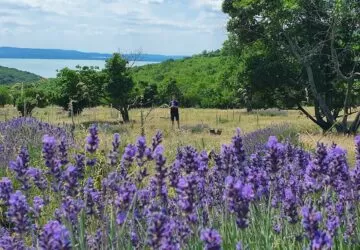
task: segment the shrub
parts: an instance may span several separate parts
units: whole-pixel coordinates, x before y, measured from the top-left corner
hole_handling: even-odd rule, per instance
[[[72,140],[66,128],[63,128],[39,121],[34,118],[17,118],[4,122],[0,122],[0,170],[7,166],[9,161],[14,158],[19,151],[22,146],[26,147],[32,152],[38,156],[42,155],[41,154],[42,137],[46,134],[53,136],[59,140],[63,139],[64,137],[67,144],[71,144]]]

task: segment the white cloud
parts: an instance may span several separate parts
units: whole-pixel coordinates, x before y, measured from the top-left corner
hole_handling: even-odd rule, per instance
[[[204,7],[204,6],[207,7],[211,8],[212,10],[221,11],[222,4],[223,0],[194,0],[194,5],[199,8]]]
[[[165,2],[165,0],[137,0],[138,2],[146,4],[160,4]]]
[[[212,0],[0,0],[0,46],[36,47],[74,49],[88,51],[110,52],[115,51],[119,48],[126,51],[130,51],[142,48],[145,53],[186,54],[198,53],[204,49],[210,50],[219,48],[226,37],[224,25],[226,24],[226,16],[220,10],[222,0]],[[31,35],[25,33],[30,31]]]
[[[55,13],[61,15],[67,15],[69,10],[73,9],[76,5],[80,3],[80,1],[84,2],[84,0],[78,0],[74,1],[68,0],[0,0],[1,5],[2,4],[12,4],[12,5],[26,8],[31,9],[37,9],[41,11],[46,12]]]

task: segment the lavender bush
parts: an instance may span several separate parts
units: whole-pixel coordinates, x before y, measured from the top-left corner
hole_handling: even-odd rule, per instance
[[[282,140],[288,140],[291,144],[295,145],[299,144],[298,136],[298,132],[290,125],[286,123],[282,124],[278,124],[274,125],[245,134],[243,137],[244,144],[243,145],[244,149],[248,155],[264,149],[267,141],[270,136],[275,136]]]
[[[17,153],[23,145],[29,150],[40,151],[41,148],[42,138],[45,134],[55,137],[58,141],[62,140],[62,144],[68,144],[73,143],[66,129],[42,122],[34,118],[25,117],[17,118],[4,122],[0,122],[0,171],[7,166],[9,161],[15,158]]]
[[[92,126],[83,151],[72,156],[66,152],[66,147],[57,147],[60,143],[52,135],[43,136],[43,147],[42,151],[44,162],[37,167],[27,165],[29,161],[26,148],[22,148],[9,171],[15,173],[13,179],[3,177],[0,181],[0,249],[24,249],[28,248],[51,249],[214,249],[356,249],[359,244],[359,231],[358,210],[360,195],[360,136],[355,139],[357,155],[355,169],[349,168],[344,150],[335,145],[329,147],[319,144],[315,153],[310,153],[286,141],[281,143],[275,136],[270,136],[264,146],[249,155],[243,146],[247,143],[238,129],[229,145],[223,145],[220,152],[199,152],[191,146],[179,148],[174,162],[169,162],[165,155],[160,131],[155,135],[150,145],[144,137],[139,137],[136,142],[125,147],[124,153],[120,155],[119,148],[121,141],[120,135],[116,134],[106,162],[97,152],[100,143],[96,126]]]

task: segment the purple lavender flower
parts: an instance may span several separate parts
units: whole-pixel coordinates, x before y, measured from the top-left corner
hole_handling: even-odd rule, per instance
[[[39,244],[40,248],[45,250],[50,249],[60,249],[64,250],[71,249],[71,246],[70,235],[68,231],[65,226],[61,225],[58,221],[49,221],[43,228],[43,230],[39,237]]]
[[[134,184],[130,183],[125,183],[119,188],[115,202],[115,204],[118,210],[116,220],[119,225],[123,225],[126,220],[127,216],[128,213],[134,198],[136,191],[136,187]]]
[[[61,166],[60,161],[56,159],[56,141],[55,137],[54,137],[46,135],[43,138],[43,151],[42,149],[44,160],[45,158],[45,164],[48,168],[49,169],[49,173],[54,177],[54,181],[52,185],[54,191],[58,191],[59,189],[59,184],[61,176]]]
[[[347,242],[351,241],[354,237],[356,233],[357,221],[356,208],[354,202],[347,202],[346,207],[346,216],[345,221],[346,229],[343,236],[344,236],[345,241]]]
[[[47,180],[43,175],[42,171],[40,169],[34,168],[29,168],[27,172],[27,174],[34,182],[37,187],[42,191],[46,189],[48,185]]]
[[[115,166],[118,162],[119,152],[120,140],[120,136],[117,132],[116,134],[115,132],[112,144],[112,148],[113,147],[109,154],[109,162],[111,166]]]
[[[163,139],[163,136],[161,131],[159,130],[158,130],[155,135],[152,139],[152,151],[155,151],[156,147],[160,145]]]
[[[72,165],[69,165],[65,171],[63,172],[62,177],[63,182],[62,189],[65,195],[72,196],[72,197],[76,196],[78,192],[77,187],[78,189],[78,172],[76,167]]]
[[[247,171],[246,178],[247,182],[251,183],[253,186],[255,192],[255,196],[258,200],[262,195],[268,194],[269,190],[269,178],[267,173],[265,169],[265,165],[264,160],[261,154],[257,153],[250,156],[250,165],[248,170]]]
[[[167,170],[165,167],[166,159],[163,155],[164,148],[160,145],[158,146],[157,146],[154,153],[154,157],[156,164],[156,172],[155,176],[151,179],[150,185],[152,190],[153,195],[152,193],[153,199],[156,195],[160,197],[163,205],[166,206],[168,197],[167,187],[166,180]]]
[[[137,164],[139,167],[139,171],[137,175],[137,180],[139,183],[142,182],[143,179],[148,176],[147,169],[144,165],[147,161],[153,158],[154,157],[149,158],[149,154],[151,154],[151,149],[146,147],[146,141],[145,137],[141,136],[140,136],[137,141],[136,145],[137,149],[137,153],[136,158]]]
[[[85,170],[85,155],[83,154],[77,154],[75,157],[75,163],[76,161],[75,165],[78,173],[79,179],[83,179],[84,178]]]
[[[88,152],[91,154],[95,153],[98,148],[99,145],[98,130],[97,126],[94,123],[89,129],[89,136],[87,136],[86,141],[87,145],[86,146],[87,153]]]
[[[61,215],[67,219],[74,227],[77,225],[78,221],[78,216],[80,212],[84,207],[84,204],[82,200],[77,200],[70,197],[66,197],[62,202],[61,206],[60,215]]]
[[[205,246],[204,247],[205,250],[220,250],[222,241],[220,234],[214,229],[203,229],[200,234],[200,238],[204,243]]]
[[[279,222],[278,222],[274,224],[273,227],[274,232],[278,234],[281,232],[282,228],[282,224]]]
[[[10,195],[8,211],[7,212],[7,216],[11,222],[12,222],[14,227],[14,231],[19,233],[20,234],[26,233],[29,229],[31,224],[28,214],[30,210],[30,209],[25,196],[23,195],[21,191],[16,191],[16,192]]]
[[[164,250],[168,249],[175,250],[179,250],[180,246],[176,239],[175,235],[176,223],[172,220],[162,212],[153,212],[148,220],[147,235],[147,245],[151,247],[151,249],[155,249]]]
[[[6,177],[2,177],[2,179],[0,181],[0,202],[2,202],[6,205],[7,205],[9,201],[10,195],[13,191],[13,188],[12,183],[10,179]]]
[[[180,159],[176,159],[172,164],[170,167],[169,175],[170,186],[174,188],[176,188],[178,181],[180,177],[181,160]]]
[[[196,177],[193,175],[189,175],[185,178],[180,178],[176,190],[178,194],[178,204],[182,212],[186,215],[186,219],[191,223],[193,223],[197,222],[196,207],[196,199],[195,194],[197,187]]]
[[[320,230],[319,226],[322,220],[322,216],[320,212],[316,211],[313,206],[304,206],[302,209],[302,217],[303,215],[302,223],[307,236],[309,238],[310,242],[310,248],[313,249],[319,249],[317,250],[329,248],[330,249],[332,246],[332,241],[331,236],[327,234],[327,233]]]
[[[242,242],[240,240],[236,245],[236,250],[243,250]]]
[[[91,215],[93,214],[100,215],[104,207],[104,205],[102,201],[101,193],[94,188],[94,183],[92,178],[89,178],[86,182],[84,189],[84,195],[86,203],[86,210],[87,214]]]
[[[296,194],[291,188],[287,187],[286,189],[285,187],[284,194],[283,205],[282,205],[284,212],[284,214],[288,217],[288,221],[293,224],[297,223],[298,219],[297,206],[298,201],[297,200]]]
[[[113,191],[117,191],[120,189],[119,185],[121,181],[121,177],[118,172],[114,171],[115,172],[110,172],[107,177],[102,180],[102,190],[104,197],[109,190]]]
[[[305,231],[310,239],[314,238],[316,231],[318,231],[320,222],[322,221],[322,217],[321,213],[317,211],[311,206],[304,206],[301,211],[303,216],[302,223],[305,230]]]
[[[87,241],[89,249],[94,250],[101,249],[103,242],[103,233],[99,228],[94,235],[90,235],[87,237]]]
[[[201,211],[202,215],[202,225],[205,226],[207,225],[209,219],[208,217],[208,213],[206,207],[208,207],[209,202],[210,199],[208,193],[206,189],[208,185],[207,180],[207,175],[209,170],[208,165],[208,163],[209,159],[207,154],[204,150],[203,152],[199,154],[199,160],[198,158],[199,166],[198,165],[197,186],[198,184],[197,193],[199,204],[198,209]]]
[[[331,238],[328,234],[327,232],[319,231],[314,238],[311,243],[311,249],[318,250],[328,249],[332,249],[333,243]]]
[[[66,165],[69,161],[68,160],[68,144],[65,136],[64,136],[62,137],[61,138],[60,143],[58,147],[58,148],[60,155],[60,162],[62,165]]]
[[[135,216],[140,217],[140,216],[144,216],[148,211],[146,211],[151,200],[150,197],[150,191],[147,189],[139,189],[137,193],[137,202],[135,212]]]
[[[35,196],[33,200],[33,206],[32,211],[33,211],[36,218],[39,218],[40,214],[41,213],[43,208],[45,204],[43,199],[41,197],[37,196]]]
[[[336,234],[337,230],[340,226],[340,219],[338,215],[336,210],[336,206],[334,204],[328,203],[326,207],[327,215],[327,219],[326,224],[327,230],[331,236],[332,237],[334,237]]]
[[[181,168],[186,174],[195,173],[197,172],[199,164],[198,159],[198,153],[195,148],[194,148],[190,146],[185,146],[181,151]]]
[[[11,237],[8,232],[3,235],[0,235],[0,249],[7,250],[15,250],[13,249],[20,250],[26,250],[27,248],[25,246],[23,241],[18,238]]]
[[[236,174],[241,175],[241,171],[242,173],[244,169],[243,163],[244,165],[245,159],[245,152],[241,135],[241,130],[238,128],[237,127],[235,136],[232,139],[231,150],[232,148],[232,164],[238,173]]]
[[[16,178],[21,182],[22,186],[22,190],[28,190],[30,187],[28,181],[28,176],[26,175],[28,168],[29,170],[29,165],[30,157],[28,152],[26,148],[22,147],[18,157],[17,157],[16,161],[10,161],[9,166],[10,169],[16,173]]]
[[[51,168],[54,160],[55,160],[56,156],[56,138],[48,135],[44,135],[43,140],[43,155],[46,162],[46,166],[50,168]]]
[[[121,165],[121,175],[123,179],[127,179],[127,177],[128,171],[135,158],[137,150],[137,147],[133,145],[129,144],[131,145],[126,146],[125,150],[122,156]]]
[[[142,136],[139,136],[136,143],[137,151],[137,156],[136,156],[139,167],[143,165],[143,158],[145,155],[145,151],[147,147],[146,144],[146,138]]]
[[[89,135],[86,139],[86,151],[91,154],[94,154],[98,148],[99,144],[98,131],[98,129],[96,125],[92,125],[89,130]],[[96,163],[96,158],[92,158],[87,160],[87,165],[90,166],[94,166]]]
[[[235,213],[237,217],[237,225],[241,228],[246,228],[249,222],[247,217],[250,210],[249,207],[250,202],[254,199],[254,192],[252,186],[249,184],[244,183],[240,180],[236,180],[230,176],[226,178],[225,184],[226,190],[225,188],[224,199],[230,212]]]
[[[270,179],[273,180],[275,179],[277,174],[281,168],[282,164],[283,166],[283,161],[285,157],[285,148],[283,144],[279,143],[276,137],[274,136],[270,136],[267,145],[267,149],[265,157],[265,165],[267,170],[270,175]]]

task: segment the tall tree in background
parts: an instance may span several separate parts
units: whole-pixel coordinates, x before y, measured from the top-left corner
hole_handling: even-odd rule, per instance
[[[358,94],[354,88],[359,83],[360,73],[359,57],[360,53],[360,0],[275,0],[271,1],[263,0],[224,0],[222,10],[230,16],[227,27],[230,35],[226,48],[234,49],[242,55],[244,51],[249,50],[255,45],[262,47],[262,57],[274,58],[289,69],[282,77],[288,77],[288,81],[273,82],[282,86],[283,92],[279,97],[288,98],[286,92],[294,93],[297,107],[310,119],[324,130],[335,128],[338,132],[349,133],[355,133],[360,125],[360,112],[357,112],[356,116],[350,125],[347,118],[351,115],[351,108],[358,104]],[[274,62],[270,60],[260,61],[254,64],[254,60],[250,55],[247,59],[253,63],[247,62],[249,71],[255,70],[259,73]],[[314,115],[308,113],[301,103],[302,99],[298,97],[301,92],[307,91],[315,110]],[[285,68],[283,66],[273,68],[277,71],[264,71],[268,73],[278,74]],[[253,83],[256,79],[249,79],[252,92],[260,90]],[[259,63],[264,65],[259,67]]]
[[[124,122],[130,122],[129,115],[130,101],[130,97],[134,84],[130,76],[129,71],[127,67],[128,62],[122,58],[119,53],[114,53],[112,57],[107,60],[104,72],[107,74],[108,79],[105,85],[106,95],[109,101],[113,106],[115,108],[120,111]]]
[[[106,80],[106,75],[96,67],[89,67],[85,66],[83,67],[77,66],[75,70],[67,68],[65,68],[59,71],[56,81],[57,81],[55,88],[58,88],[54,97],[55,103],[67,110],[71,101],[74,114],[80,114],[83,110],[85,108],[93,107],[99,105],[104,94],[104,84]]]

